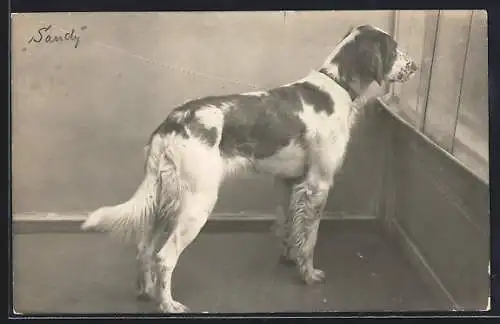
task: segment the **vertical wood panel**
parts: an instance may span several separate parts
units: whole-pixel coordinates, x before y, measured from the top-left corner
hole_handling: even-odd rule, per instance
[[[394,94],[400,98],[401,112],[404,118],[413,124],[416,128],[421,128],[425,105],[420,104],[427,98],[427,89],[434,44],[436,22],[438,11],[400,11],[396,38],[400,48],[407,52],[419,64],[419,71],[411,80],[404,84],[395,84],[394,89]],[[419,90],[422,88],[426,91],[422,94]],[[423,87],[420,85],[424,83]]]
[[[418,129],[422,131],[424,126],[429,92],[432,68],[437,36],[439,16],[439,10],[434,10],[432,11],[428,11],[425,20],[426,29],[425,30],[423,48],[423,59],[419,70],[420,76],[420,81],[417,93],[417,112],[419,112],[419,119],[417,123]]]
[[[434,57],[427,108],[425,119],[424,132],[445,149],[451,150],[455,131],[455,125],[458,108],[461,87],[470,25],[470,17],[473,11],[444,10],[446,11],[440,11],[439,18],[437,40]]]
[[[456,156],[475,173],[488,183],[488,123],[489,119],[488,106],[488,52],[487,29],[487,12],[478,10],[473,12],[470,37],[464,73],[464,78],[462,86],[458,120],[453,148],[453,154]]]

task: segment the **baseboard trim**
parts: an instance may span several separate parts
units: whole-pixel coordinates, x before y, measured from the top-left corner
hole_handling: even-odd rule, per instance
[[[87,213],[64,213],[60,214],[52,213],[24,213],[20,214],[14,214],[12,218],[12,234],[56,233],[84,233],[80,228],[87,216]],[[203,232],[262,232],[271,230],[274,223],[275,217],[272,213],[258,212],[246,212],[242,213],[214,213],[208,221]],[[333,225],[335,228],[347,226],[353,223],[361,223],[365,224],[375,222],[377,218],[371,215],[355,215],[343,213],[335,213],[327,212],[322,219],[322,229],[329,228]]]

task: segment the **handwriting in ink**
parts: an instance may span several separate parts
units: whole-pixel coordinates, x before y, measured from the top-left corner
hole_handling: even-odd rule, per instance
[[[67,32],[63,34],[55,34],[51,33],[52,24],[44,27],[39,28],[36,34],[29,39],[28,43],[44,43],[48,44],[70,42],[74,42],[74,48],[77,48],[80,42],[80,36],[76,32],[74,28],[71,29],[71,32]],[[83,31],[88,27],[84,26],[80,28]]]

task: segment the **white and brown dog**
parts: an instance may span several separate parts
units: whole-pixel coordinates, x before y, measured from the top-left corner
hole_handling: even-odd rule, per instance
[[[275,178],[281,212],[278,216],[282,246],[281,260],[295,264],[304,282],[310,284],[322,281],[325,273],[313,266],[313,255],[320,218],[336,173],[342,165],[354,119],[353,103],[374,81],[381,85],[387,82],[405,82],[417,71],[416,63],[397,48],[397,44],[390,35],[372,26],[365,25],[351,29],[339,43],[320,69],[311,73],[303,79],[268,91],[208,97],[188,102],[173,110],[166,119],[153,133],[146,148],[147,154],[144,180],[130,200],[117,206],[101,208],[92,213],[83,225],[83,229],[99,229],[130,238],[137,238],[139,270],[138,290],[140,296],[156,298],[162,312],[187,312],[188,308],[173,299],[171,289],[172,274],[182,252],[196,238],[216,204],[220,185],[224,178],[245,169],[272,174]]]

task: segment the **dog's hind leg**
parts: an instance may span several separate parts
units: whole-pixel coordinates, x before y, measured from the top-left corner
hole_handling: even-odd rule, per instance
[[[183,192],[180,207],[169,226],[169,233],[165,243],[158,245],[159,250],[156,254],[157,295],[160,311],[171,313],[185,312],[190,311],[187,307],[173,299],[171,283],[174,270],[182,253],[195,239],[204,226],[216,203],[223,174],[223,162],[218,151],[203,144],[192,143],[186,151],[181,168],[183,180],[187,186]]]
[[[171,284],[173,272],[180,256],[185,249],[194,241],[205,224],[217,200],[217,187],[210,192],[199,192],[189,193],[185,195],[182,209],[177,217],[175,225],[166,242],[156,255],[157,259],[157,264],[158,286],[159,290],[158,295],[159,306],[161,311],[170,313],[189,312],[188,308],[179,302],[175,301],[172,296],[172,289]]]

